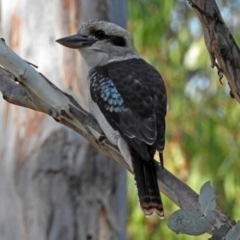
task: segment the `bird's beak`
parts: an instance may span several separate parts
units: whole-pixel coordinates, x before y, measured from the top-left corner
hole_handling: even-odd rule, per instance
[[[77,49],[91,46],[92,44],[96,42],[96,40],[95,39],[91,39],[85,36],[82,36],[78,34],[66,37],[57,40],[55,41],[62,45],[66,47],[71,48]]]

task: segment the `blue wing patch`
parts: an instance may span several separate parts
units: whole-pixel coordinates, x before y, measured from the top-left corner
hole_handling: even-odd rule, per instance
[[[91,76],[90,77],[90,82],[91,92],[95,95],[96,99],[99,99],[96,101],[100,101],[104,104],[104,108],[108,111],[113,112],[126,112],[128,109],[124,103],[124,101],[120,94],[116,88],[111,80],[111,79],[103,77],[95,72],[92,72]]]

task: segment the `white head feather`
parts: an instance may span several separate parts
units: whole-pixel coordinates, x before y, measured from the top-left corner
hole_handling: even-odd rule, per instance
[[[88,46],[82,47],[78,49],[89,67],[90,69],[96,66],[103,65],[115,61],[120,61],[125,60],[131,58],[139,58],[138,54],[134,50],[130,33],[126,30],[115,24],[104,21],[100,21],[92,20],[86,22],[82,24],[78,32],[78,35],[84,36],[90,39],[96,40],[94,43]]]

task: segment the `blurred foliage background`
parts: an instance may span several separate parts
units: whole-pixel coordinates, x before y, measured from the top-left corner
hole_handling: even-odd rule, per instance
[[[197,192],[205,182],[210,180],[215,192],[219,197],[217,202],[220,207],[236,220],[240,219],[240,171],[239,156],[240,136],[239,132],[240,124],[240,111],[238,102],[230,98],[228,84],[224,77],[220,83],[216,68],[212,70],[209,56],[204,42],[202,28],[197,16],[186,0],[170,0],[166,1],[152,0],[128,0],[128,13],[129,17],[128,28],[132,32],[134,45],[136,49],[143,57],[160,71],[166,85],[168,94],[168,110],[167,119],[166,146],[164,154],[165,160],[165,167]],[[156,216],[149,219],[144,217],[138,205],[133,178],[129,175],[129,218],[128,231],[130,240],[181,239],[208,239],[208,235],[193,237],[185,235],[178,235],[167,228],[167,220],[172,212],[179,209],[163,195],[166,219],[160,222]],[[240,0],[218,0],[217,3],[224,19],[238,44],[240,40],[240,14]]]

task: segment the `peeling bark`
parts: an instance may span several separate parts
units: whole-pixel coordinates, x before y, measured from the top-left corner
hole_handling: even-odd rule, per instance
[[[80,106],[76,102],[72,96],[63,92],[53,85],[44,77],[31,69],[29,65],[16,56],[10,62],[8,58],[12,54],[9,49],[3,60],[0,58],[0,63],[6,68],[14,74],[13,79],[17,79],[22,84],[18,85],[7,76],[1,78],[0,82],[1,90],[4,96],[7,101],[47,113],[61,123],[71,128],[83,136],[94,146],[122,164],[126,168],[130,170],[124,161],[117,149],[110,145],[106,139],[99,141],[102,132],[96,121]],[[209,51],[212,62],[212,66],[216,66],[220,72],[224,74],[228,79],[233,94],[238,101],[238,67],[237,63],[239,51],[232,37],[222,19],[214,1],[198,1],[192,0],[190,3],[197,13],[202,22],[204,30],[206,45]],[[199,209],[198,199],[198,195],[191,189],[156,163],[158,171],[158,178],[161,190],[166,195],[179,206],[182,208],[190,208]],[[68,178],[69,170],[66,164],[65,158],[59,158],[61,164],[55,164],[46,158],[42,160],[38,160],[45,163],[40,165],[46,167],[46,171],[38,170],[34,175],[36,179],[44,172],[57,177],[54,182],[46,181],[45,185],[48,192],[57,191],[57,186],[60,185],[69,190],[69,183]],[[112,228],[118,231],[115,218],[106,218],[106,214],[112,210],[110,203],[105,204],[105,199],[100,206],[95,205],[93,209],[93,213],[98,212],[100,217],[103,217],[98,226],[94,221],[88,224],[88,235],[87,236],[90,240],[100,226],[104,229]],[[65,233],[64,226],[57,231],[52,231],[60,225],[54,223],[58,212],[49,207],[51,211],[47,211],[50,223],[45,223],[47,226],[48,239],[67,239]],[[222,211],[216,208],[216,223],[214,226],[217,228],[224,224],[231,226],[235,223]],[[80,229],[74,227],[73,236],[81,236],[82,232]],[[62,152],[66,145],[59,144],[55,153],[56,154]],[[0,55],[4,53],[6,45],[0,41]],[[108,231],[98,232],[105,240],[108,235]],[[58,199],[51,197],[51,206],[58,206],[52,203],[55,202],[59,204]],[[70,199],[59,202],[70,201],[77,201],[69,195],[62,194]],[[75,215],[69,214],[73,217],[68,222],[76,224]],[[76,155],[78,147],[74,150],[68,150],[64,153],[76,152],[72,155]],[[4,161],[0,163],[0,172],[3,168],[2,165],[9,165]],[[84,216],[83,219],[87,218],[79,209],[80,213],[76,216]],[[49,143],[40,145],[44,149],[48,147]],[[27,164],[36,164],[37,161],[27,161]],[[1,173],[11,182],[12,178],[7,177],[8,175]],[[9,167],[9,175],[13,176],[11,167]],[[54,138],[55,132],[52,138],[57,145],[58,141]],[[87,168],[93,163],[83,164]],[[86,145],[82,150],[86,155]],[[16,225],[16,221],[11,226],[11,230]],[[16,91],[17,96],[13,95],[11,91]],[[69,146],[73,147],[71,137]],[[23,231],[23,226],[20,226],[19,232]],[[73,166],[83,165],[80,162]],[[75,166],[69,171],[75,171]],[[27,190],[22,196],[27,196]],[[17,192],[10,192],[15,196]],[[76,182],[80,185],[77,179],[72,182]],[[97,163],[103,164],[102,160],[98,162]],[[86,204],[84,209],[89,209]],[[90,200],[89,206],[93,206]],[[59,180],[64,183],[58,184]],[[17,209],[15,202],[14,209]],[[41,179],[45,180],[45,175]],[[8,230],[8,226],[3,226]],[[23,164],[24,168],[28,165]],[[4,188],[3,183],[0,187]],[[72,158],[77,161],[78,158]],[[25,171],[30,174],[31,171]],[[16,64],[14,68],[12,64]],[[64,139],[63,135],[60,139]],[[44,192],[44,196],[48,194]],[[61,226],[65,225],[61,222]]]
[[[58,124],[42,113],[48,114],[58,121],[82,133],[81,124],[77,123],[71,116],[75,115],[84,119],[83,123],[96,123],[78,103],[85,105],[83,93],[84,89],[79,55],[58,46],[54,41],[61,36],[72,34],[77,31],[80,14],[86,10],[81,8],[81,1],[74,0],[64,1],[55,0],[47,2],[25,0],[21,1],[2,2],[2,36],[5,40],[9,44],[28,61],[36,63],[43,74],[36,74],[34,65],[20,59],[16,65],[16,55],[12,55],[13,59],[8,62],[10,68],[15,68],[14,75],[1,69],[0,89],[6,102],[0,101],[0,132],[0,240],[56,240],[117,239],[122,240],[126,239],[126,173],[125,169],[98,151],[75,132]],[[33,82],[24,81],[29,78],[28,74],[33,74],[38,86],[35,90],[32,86]],[[7,56],[12,51],[5,48]],[[9,103],[28,108],[15,107]],[[51,82],[44,76],[51,77]],[[28,109],[34,110],[40,112],[34,112]],[[126,14],[120,17],[125,18]],[[90,130],[82,134],[87,134]]]
[[[239,67],[240,59],[240,52],[238,47],[233,37],[225,23],[221,15],[215,0],[189,0],[190,4],[197,14],[202,24],[203,29],[205,42],[207,49],[210,55],[211,63],[212,67],[216,67],[218,69],[219,79],[221,80],[224,75],[227,79],[231,90],[230,95],[236,99],[240,104],[240,65]]]

